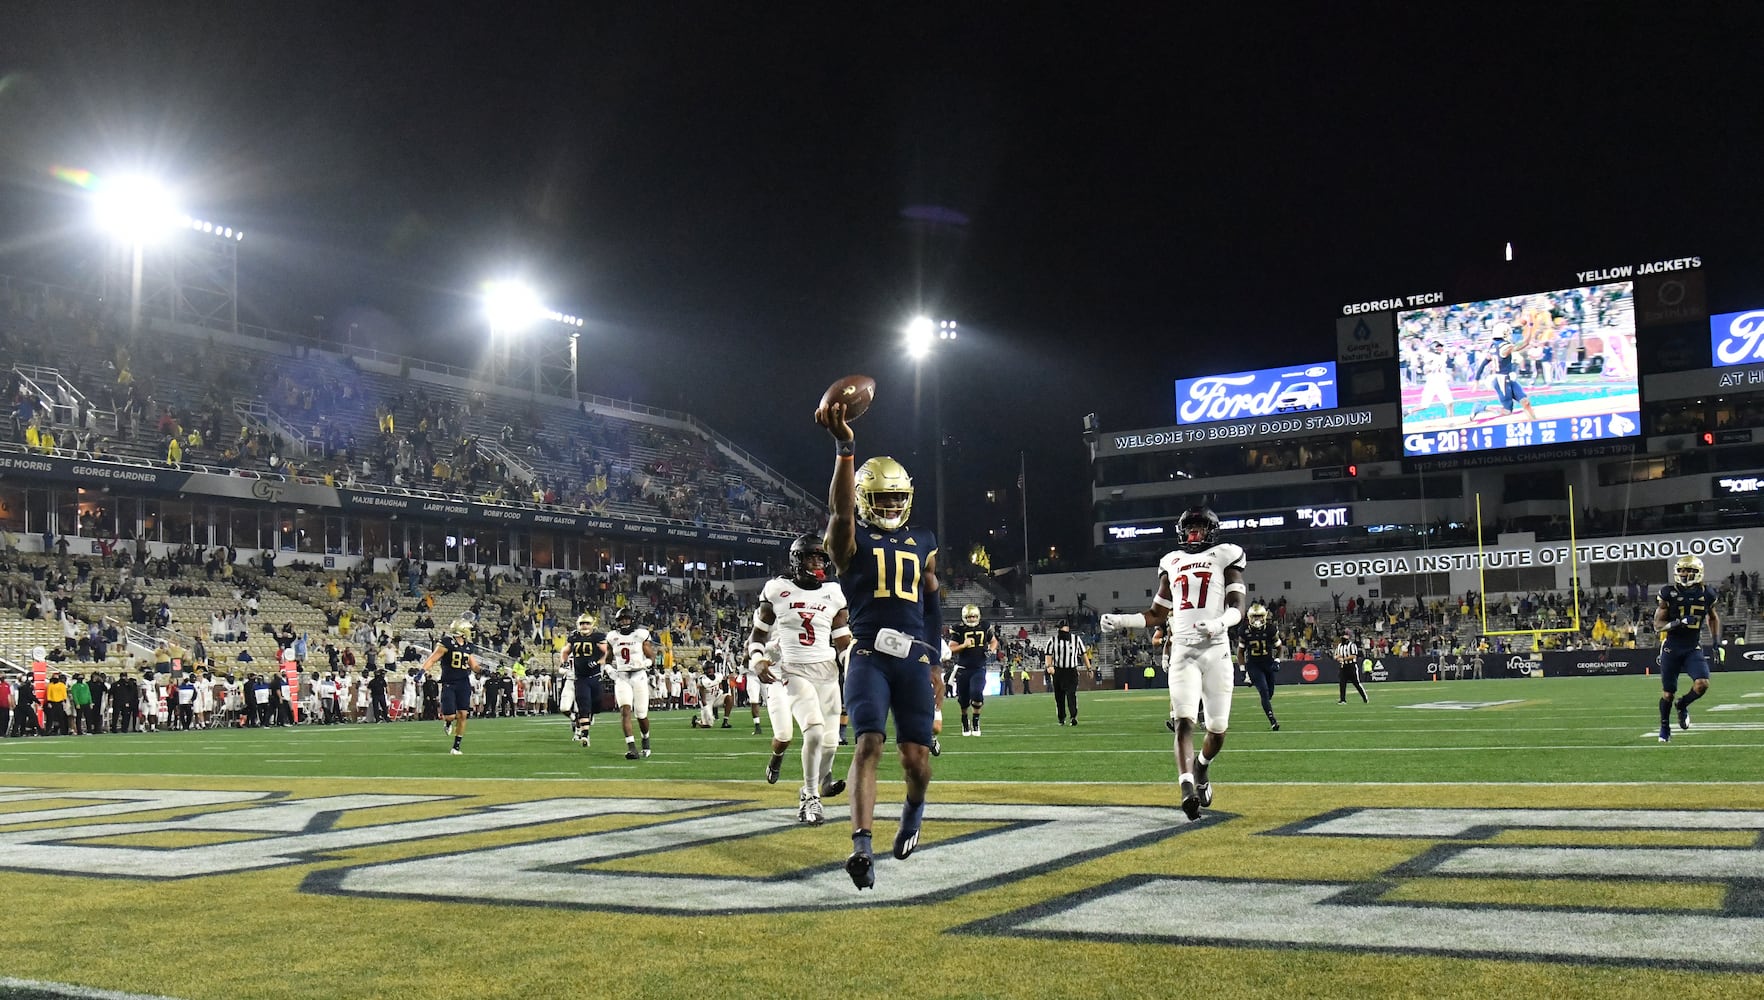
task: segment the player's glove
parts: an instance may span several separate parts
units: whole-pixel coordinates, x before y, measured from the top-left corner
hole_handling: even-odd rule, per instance
[[[1196,622],[1195,628],[1203,637],[1211,639],[1227,633],[1227,627],[1221,619],[1207,619]]]
[[[1104,614],[1100,616],[1100,628],[1102,632],[1109,633],[1133,627],[1146,628],[1145,614],[1141,613],[1133,614]]]

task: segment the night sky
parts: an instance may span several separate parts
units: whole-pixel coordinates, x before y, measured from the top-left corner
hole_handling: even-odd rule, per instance
[[[1080,416],[1093,410],[1110,430],[1170,424],[1173,377],[1330,358],[1341,303],[1415,291],[1525,292],[1584,267],[1697,254],[1706,261],[1713,311],[1764,304],[1764,142],[1759,5],[1478,5],[1474,24],[1433,4],[1289,14],[1276,6],[1217,21],[1146,5],[965,4],[966,13],[891,5],[862,14],[800,4],[605,4],[559,21],[518,14],[525,5],[262,5],[61,2],[0,5],[1,264],[16,274],[88,262],[95,249],[74,190],[49,179],[51,165],[157,173],[178,185],[191,212],[246,228],[240,279],[248,319],[294,329],[354,324],[376,346],[472,365],[486,335],[472,294],[483,278],[519,273],[559,309],[585,316],[584,389],[692,411],[819,494],[831,451],[808,415],[825,384],[854,370],[877,376],[880,402],[858,427],[860,455],[890,450],[930,486],[929,388],[921,421],[898,329],[917,310],[960,321],[961,339],[936,359],[944,386],[950,545],[985,534],[984,489],[1013,487],[1020,449],[1027,452],[1032,544],[1076,553],[1089,535]],[[909,206],[940,206],[966,225],[914,222]],[[1013,490],[1004,559],[1020,554]]]

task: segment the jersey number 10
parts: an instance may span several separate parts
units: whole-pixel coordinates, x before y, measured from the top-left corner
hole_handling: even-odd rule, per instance
[[[880,547],[872,549],[876,564],[877,583],[872,596],[876,598],[892,597],[916,603],[919,601],[919,583],[921,576],[921,567],[918,553],[902,549],[893,550],[893,574],[891,580],[887,558],[887,551]]]

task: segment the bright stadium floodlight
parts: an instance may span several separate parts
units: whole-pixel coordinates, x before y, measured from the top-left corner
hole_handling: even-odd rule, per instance
[[[958,327],[957,321],[949,320],[940,320],[937,324],[937,335],[939,340],[952,341],[957,339]]]
[[[517,281],[500,280],[487,283],[484,292],[485,313],[493,330],[497,332],[515,331],[526,328],[547,314],[536,293],[529,287]]]
[[[155,242],[179,227],[184,217],[175,207],[173,194],[160,182],[137,174],[104,181],[95,194],[93,203],[94,217],[99,226],[118,241],[138,245]]]
[[[935,324],[929,317],[919,316],[912,319],[908,324],[905,331],[907,353],[915,360],[923,359],[930,352],[935,332]]]

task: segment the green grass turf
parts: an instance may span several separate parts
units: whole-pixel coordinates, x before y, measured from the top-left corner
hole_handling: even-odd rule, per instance
[[[1764,976],[1755,973],[1277,947],[1192,946],[1129,939],[1090,941],[964,932],[963,928],[1127,879],[1160,876],[1388,883],[1391,902],[1709,912],[1732,889],[1728,882],[1405,877],[1399,869],[1435,846],[1427,838],[1269,836],[1346,807],[1764,809],[1764,696],[1764,673],[1719,675],[1688,731],[1658,745],[1655,679],[1606,677],[1374,685],[1371,705],[1336,705],[1334,686],[1285,687],[1276,696],[1283,732],[1270,733],[1250,690],[1238,689],[1230,744],[1214,769],[1223,821],[1189,827],[1174,807],[1165,691],[1082,694],[1082,726],[1058,728],[1048,694],[992,699],[980,738],[963,738],[952,702],[927,824],[928,848],[974,834],[978,826],[939,817],[946,802],[1153,806],[1167,810],[1177,835],[908,907],[875,906],[851,889],[850,908],[822,912],[658,914],[332,895],[306,885],[329,869],[454,854],[466,866],[476,851],[652,822],[619,816],[345,849],[276,868],[163,882],[7,871],[11,926],[0,990],[3,1000],[80,995],[6,980],[4,975],[189,998],[494,1000],[556,995],[621,997],[884,995],[979,997],[1266,997],[1641,998],[1683,993],[1719,1000],[1764,996]],[[741,711],[730,730],[693,731],[682,711],[654,715],[654,758],[625,762],[615,716],[602,716],[592,750],[575,747],[561,718],[472,721],[459,758],[435,722],[0,741],[0,783],[68,790],[126,787],[241,789],[309,797],[359,791],[445,793],[446,800],[380,808],[345,825],[405,822],[548,797],[621,796],[701,800],[704,814],[791,807],[799,774],[794,752],[776,788],[760,781],[768,746]],[[747,878],[838,865],[847,849],[843,796],[825,828],[796,827],[734,845],[702,845],[625,860],[616,869]],[[1505,830],[1494,843],[1749,848],[1752,831]],[[177,830],[99,840],[169,847],[212,839]],[[883,789],[877,831],[886,841],[894,827],[900,784]],[[1404,707],[1443,701],[1511,704],[1457,711]],[[269,977],[258,958],[282,941]],[[107,945],[150,941],[154,962],[138,948]],[[78,800],[33,800],[36,809]]]
[[[1337,705],[1334,685],[1282,687],[1274,702],[1283,731],[1270,732],[1251,689],[1238,688],[1228,746],[1213,774],[1216,782],[1550,782],[1754,780],[1764,777],[1764,672],[1718,675],[1710,694],[1693,708],[1693,728],[1662,747],[1652,734],[1657,727],[1657,680],[1645,677],[1515,679],[1371,685],[1371,704]],[[739,709],[732,729],[689,729],[689,712],[655,712],[651,718],[655,756],[626,762],[616,715],[601,714],[590,750],[573,745],[562,717],[471,720],[462,757],[452,757],[438,722],[0,740],[0,774],[90,773],[156,775],[431,777],[540,779],[656,777],[707,780],[754,780],[763,770],[769,741],[753,734],[749,713]],[[1087,692],[1080,696],[1082,726],[1059,728],[1047,693],[991,698],[985,706],[982,738],[962,737],[956,703],[946,704],[945,753],[934,764],[937,780],[1001,782],[1167,782],[1173,777],[1166,691]],[[1411,707],[1441,701],[1503,704],[1464,711]],[[794,746],[786,761],[782,783],[801,780]]]

